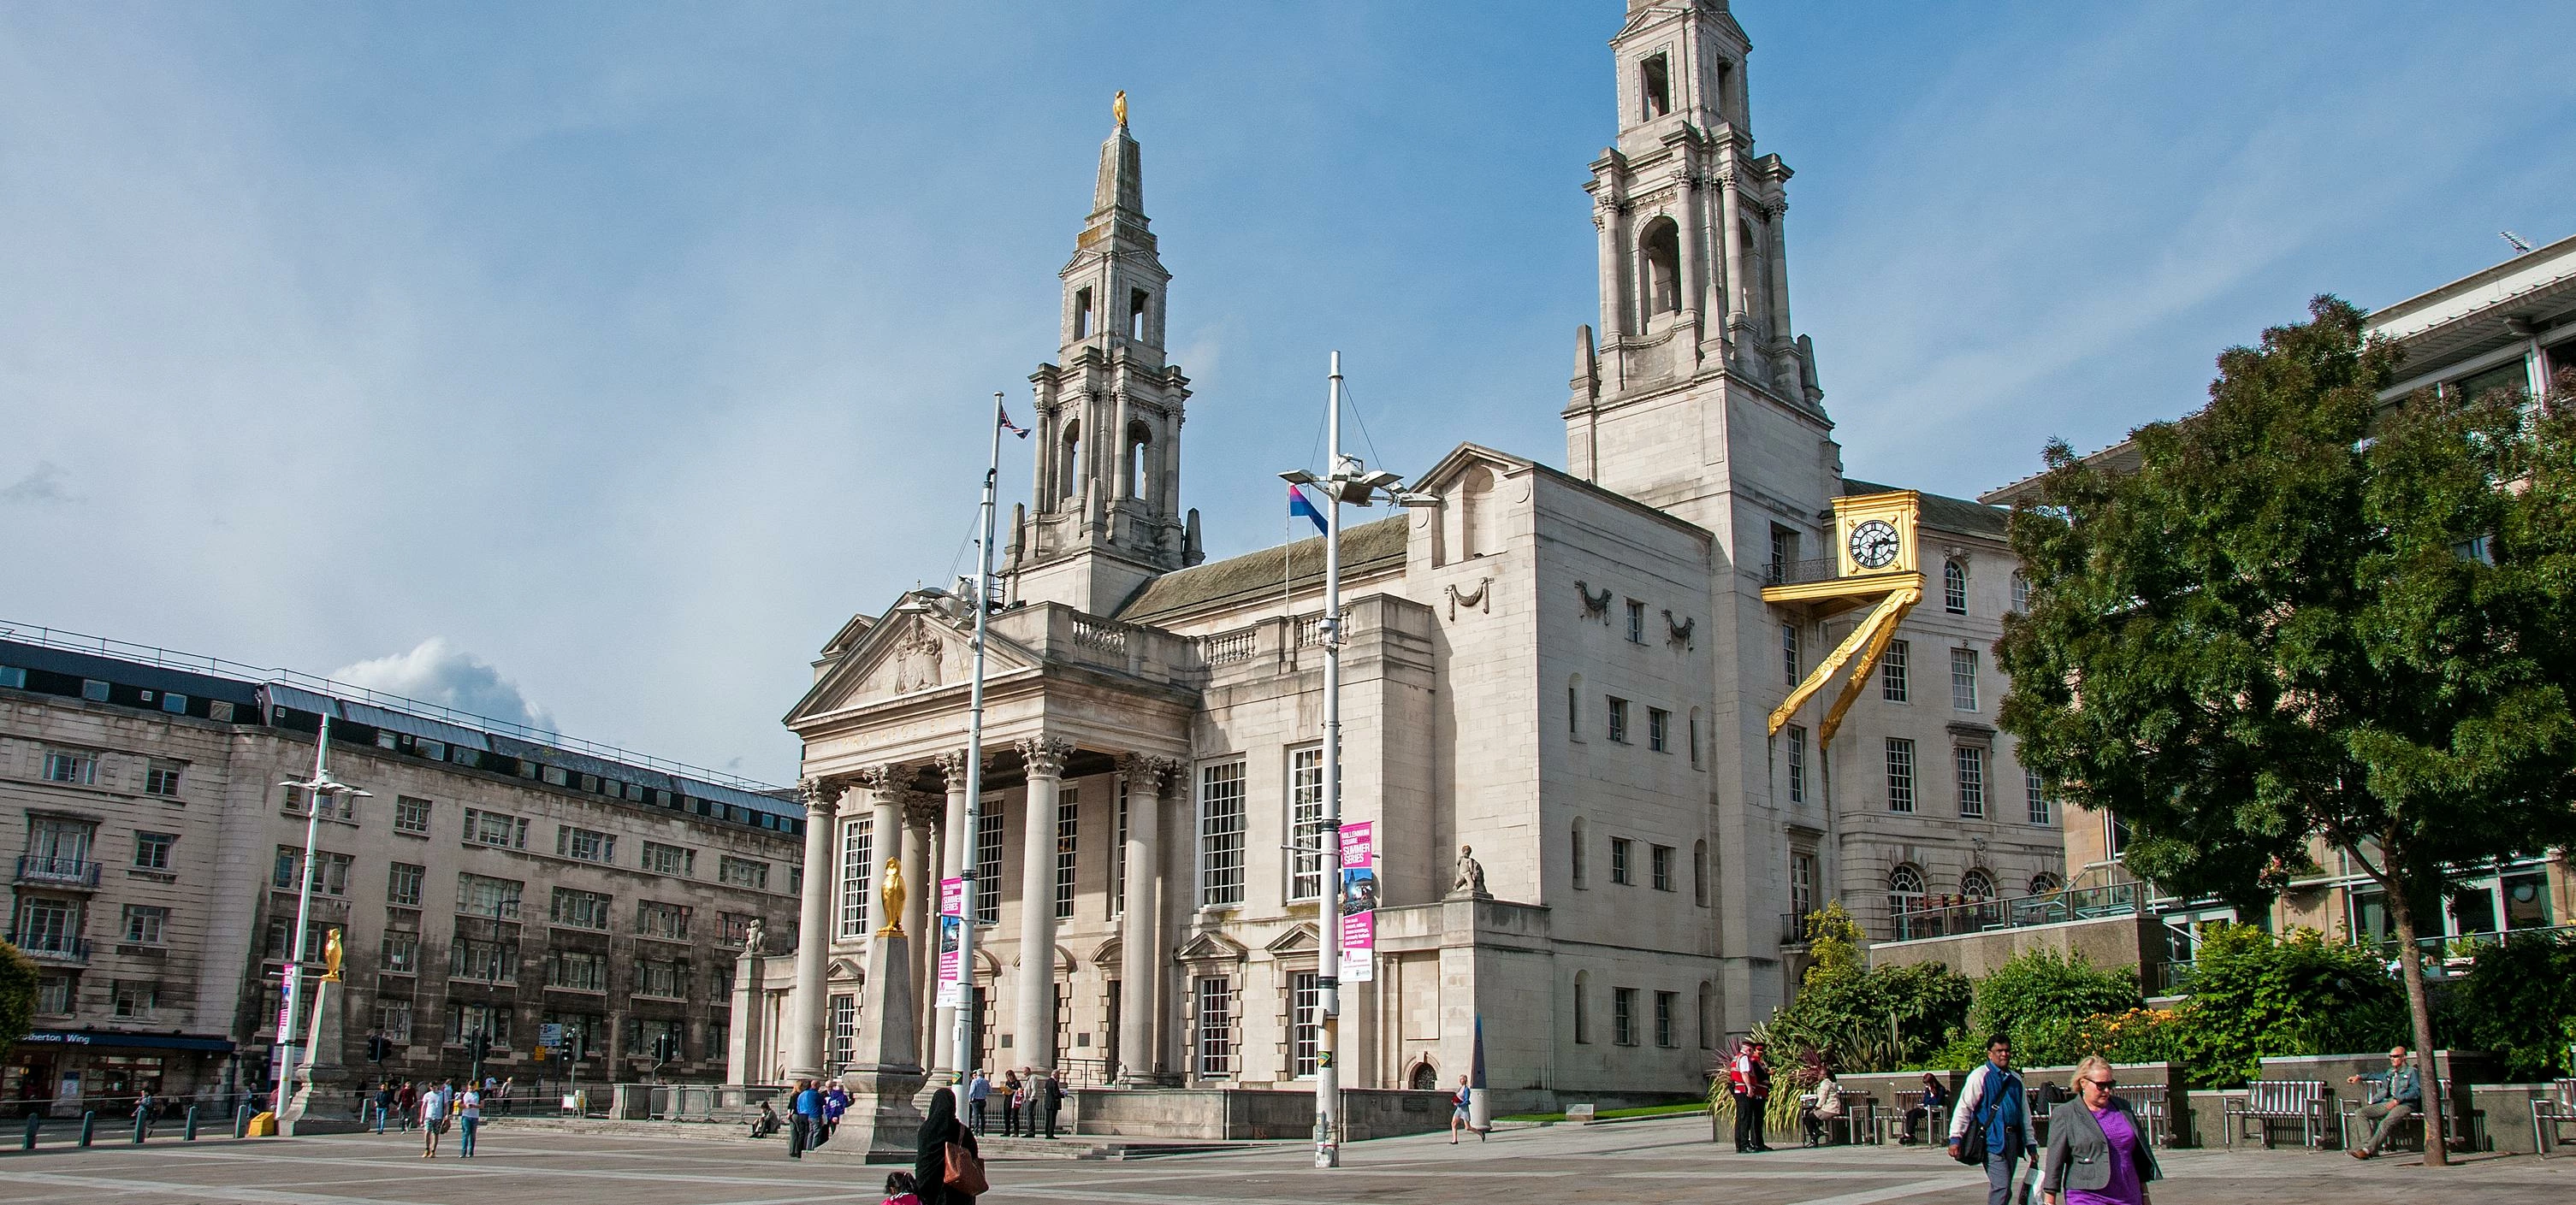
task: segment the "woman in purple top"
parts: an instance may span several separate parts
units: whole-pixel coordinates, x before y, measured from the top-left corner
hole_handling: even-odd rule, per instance
[[[2050,1115],[2042,1187],[2050,1205],[2149,1205],[2147,1184],[2161,1177],[2145,1130],[2128,1101],[2112,1093],[2117,1081],[2109,1063],[2095,1055],[2080,1062],[2072,1079],[2079,1098],[2057,1106]]]

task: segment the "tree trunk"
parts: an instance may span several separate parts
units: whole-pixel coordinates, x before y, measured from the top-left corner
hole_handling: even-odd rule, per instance
[[[2400,960],[2410,1014],[2423,1100],[2421,1113],[2426,1166],[2448,1166],[2446,1135],[2440,1093],[2445,1090],[2437,1075],[2429,1003],[2411,898],[2406,889],[2412,885],[2389,868],[2386,899],[2401,943]]]

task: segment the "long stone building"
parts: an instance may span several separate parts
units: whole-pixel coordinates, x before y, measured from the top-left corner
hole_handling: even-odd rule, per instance
[[[717,1080],[726,1066],[732,965],[755,922],[793,941],[803,812],[785,792],[319,680],[29,628],[0,628],[0,846],[15,844],[9,937],[40,969],[33,1032],[8,1052],[0,1107],[74,1113],[144,1092],[234,1099],[270,1085],[282,971],[291,956],[310,797],[279,784],[309,779],[322,716],[331,715],[331,773],[371,795],[325,802],[313,862],[312,959],[335,928],[345,949],[342,1063],[359,1076],[464,1076],[469,1038],[491,1038],[490,1074],[520,1081]],[[369,1036],[388,1038],[394,1051],[381,1065],[367,1062]],[[655,1067],[657,1038],[675,1038],[677,1059]],[[549,1024],[567,1040],[540,1053]]]
[[[1336,1033],[1316,1013],[1322,860],[1310,853],[1321,796],[1321,546],[1312,540],[1204,564],[1180,469],[1190,379],[1165,354],[1171,280],[1145,214],[1141,153],[1123,118],[1103,147],[1090,211],[1062,277],[1059,355],[1033,373],[1037,470],[1007,529],[1003,595],[992,615],[982,830],[963,845],[970,600],[920,589],[854,618],[823,647],[810,692],[791,710],[810,807],[803,932],[822,938],[739,982],[742,1080],[851,1063],[883,861],[901,865],[911,934],[930,928],[929,885],[973,866],[980,884],[975,1049],[960,1057],[941,1015],[912,1016],[933,1081],[964,1066],[1055,1067],[1079,1083],[1281,1089],[1312,1076],[1329,1040],[1350,1087],[1446,1086],[1469,1067],[1478,1020],[1497,1104],[1700,1090],[1719,1049],[1788,998],[1803,946],[1793,917],[1836,897],[1884,934],[1891,913],[1942,895],[1997,896],[2053,887],[2064,861],[2058,821],[1992,724],[2003,683],[1990,654],[2017,580],[1998,509],[1845,477],[1811,342],[1792,326],[1785,222],[1788,166],[1753,146],[1746,35],[1720,0],[1633,0],[1612,42],[1617,141],[1590,164],[1600,267],[1597,319],[1576,337],[1564,467],[1467,442],[1413,480],[1438,503],[1345,530],[1343,820],[1373,824],[1379,889],[1374,976],[1346,986]],[[930,982],[929,951],[913,944],[912,982]]]

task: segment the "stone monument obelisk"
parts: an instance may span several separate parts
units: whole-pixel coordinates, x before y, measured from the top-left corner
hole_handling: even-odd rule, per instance
[[[923,1115],[916,1099],[926,1080],[919,1053],[919,1001],[908,937],[901,925],[904,890],[898,858],[888,858],[881,872],[880,905],[884,924],[871,936],[851,1062],[839,1078],[852,1099],[830,1141],[810,1154],[875,1163],[912,1163]]]
[[[365,1127],[355,1111],[353,1089],[348,1085],[349,1074],[342,1064],[343,1028],[340,972],[343,954],[340,931],[334,928],[325,942],[326,973],[316,984],[303,1059],[293,1070],[295,1090],[277,1122],[280,1136],[295,1136],[360,1132]]]

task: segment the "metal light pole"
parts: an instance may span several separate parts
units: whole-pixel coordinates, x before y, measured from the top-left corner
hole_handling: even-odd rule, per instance
[[[962,844],[958,971],[960,987],[953,1040],[960,1106],[976,1055],[972,1040],[981,1009],[973,972],[977,901],[976,851],[981,817],[981,775],[987,634],[996,520],[998,465],[1004,418],[1004,394],[995,392],[989,465],[984,479],[977,544],[978,565],[975,590],[969,720],[963,832],[957,838]]]
[[[295,1067],[311,1056],[296,1039],[295,1018],[301,995],[303,973],[309,956],[308,939],[318,824],[324,803],[335,796],[370,797],[370,793],[330,779],[326,768],[330,716],[326,711],[320,718],[313,775],[309,781],[285,781],[278,785],[307,790],[307,827],[299,871],[298,906],[291,960],[285,969],[283,998],[276,1048],[280,1055],[273,1109],[281,1115],[289,1102]]]

